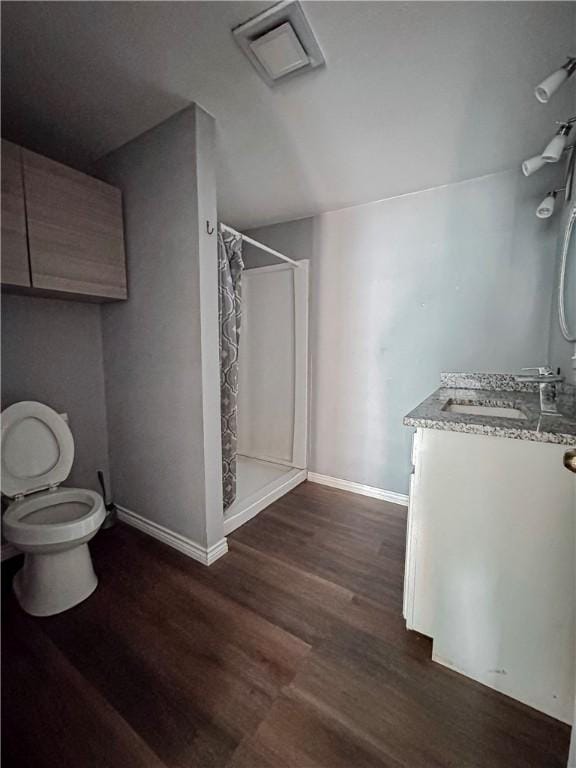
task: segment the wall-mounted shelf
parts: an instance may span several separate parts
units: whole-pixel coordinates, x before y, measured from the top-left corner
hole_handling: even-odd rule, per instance
[[[127,299],[127,293],[121,191],[113,186],[11,143],[2,140],[2,258],[1,281],[3,290],[43,296],[100,302]]]

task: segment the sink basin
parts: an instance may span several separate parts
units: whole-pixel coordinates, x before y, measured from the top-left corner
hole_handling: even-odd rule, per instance
[[[472,415],[478,415],[525,420],[527,417],[523,412],[515,408],[506,406],[483,405],[450,402],[442,409],[448,412]]]

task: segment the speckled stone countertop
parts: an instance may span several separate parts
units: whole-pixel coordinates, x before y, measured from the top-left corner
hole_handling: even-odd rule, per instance
[[[538,384],[515,381],[513,374],[464,374],[448,373],[441,376],[442,386],[421,403],[404,418],[404,424],[408,426],[503,437],[525,440],[571,445],[576,445],[576,387],[569,384],[558,385],[557,404],[559,415],[546,415],[541,413]],[[447,410],[452,404],[514,408],[522,413],[523,418],[512,418],[493,415],[456,413]]]

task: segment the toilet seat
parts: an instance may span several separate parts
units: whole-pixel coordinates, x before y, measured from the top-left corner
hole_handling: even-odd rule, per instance
[[[10,504],[3,517],[4,534],[6,539],[17,546],[34,546],[58,544],[79,540],[96,532],[105,518],[104,504],[100,495],[90,490],[70,488],[40,492],[29,495]]]
[[[74,455],[74,443],[72,434],[65,420],[53,409],[41,403],[33,401],[23,401],[11,405],[2,412],[1,439],[2,446],[1,467],[2,492],[9,497],[19,497],[49,488],[55,488],[68,477],[73,463]]]

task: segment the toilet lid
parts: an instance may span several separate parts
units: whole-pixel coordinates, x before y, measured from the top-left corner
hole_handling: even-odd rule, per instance
[[[74,443],[72,434],[66,422],[56,411],[41,403],[30,401],[23,401],[10,406],[1,413],[1,475],[2,491],[6,496],[14,497],[57,486],[68,477],[74,459]]]

